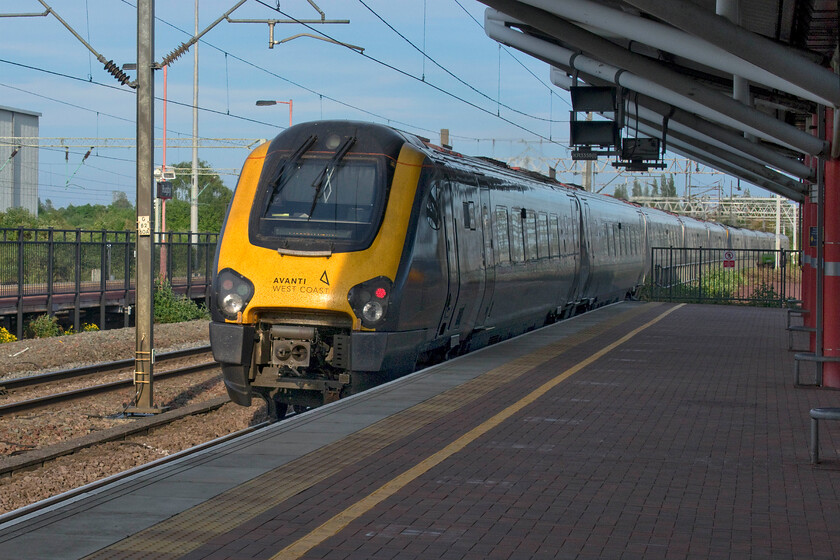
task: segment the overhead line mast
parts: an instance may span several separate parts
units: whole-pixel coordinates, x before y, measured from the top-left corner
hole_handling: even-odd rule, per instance
[[[134,404],[125,411],[130,414],[154,414],[162,410],[154,405],[153,384],[153,257],[152,233],[153,205],[152,190],[153,168],[154,110],[154,35],[153,31],[154,13],[154,0],[137,0],[137,49],[136,134],[137,138],[136,157],[136,204],[137,226],[136,249],[137,259],[136,304],[137,310],[135,324],[136,335],[134,384],[136,390]]]

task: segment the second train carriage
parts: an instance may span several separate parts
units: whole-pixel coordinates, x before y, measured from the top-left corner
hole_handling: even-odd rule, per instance
[[[218,247],[210,305],[213,320],[209,331],[215,358],[221,363],[227,389],[233,401],[247,406],[256,392],[281,416],[288,406],[316,406],[413,371],[417,366],[505,339],[575,313],[625,298],[643,284],[653,246],[735,246],[758,241],[739,230],[672,215],[571,188],[558,182],[438,148],[415,136],[382,125],[343,121],[325,121],[295,125],[253,151],[246,161],[228,211]]]

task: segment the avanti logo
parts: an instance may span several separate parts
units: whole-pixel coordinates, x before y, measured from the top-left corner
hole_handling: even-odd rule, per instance
[[[306,278],[279,277],[275,277],[273,284],[278,284],[301,285],[306,285]]]
[[[328,286],[330,285],[330,284],[327,273],[328,272],[324,271],[320,278],[320,281]]]

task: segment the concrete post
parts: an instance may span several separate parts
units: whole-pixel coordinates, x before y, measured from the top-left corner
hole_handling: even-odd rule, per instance
[[[154,408],[152,368],[153,364],[153,254],[152,233],[153,211],[153,182],[154,114],[153,110],[154,88],[154,0],[139,0],[137,11],[137,61],[138,83],[136,98],[136,134],[137,138],[136,159],[137,220],[136,313],[136,342],[134,383],[136,392],[134,406],[128,408],[127,413],[147,414],[160,411]]]

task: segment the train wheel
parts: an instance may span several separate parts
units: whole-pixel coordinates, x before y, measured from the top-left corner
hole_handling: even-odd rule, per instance
[[[284,418],[286,415],[288,408],[288,404],[284,402],[280,402],[268,389],[260,388],[253,388],[254,392],[266,402],[267,408],[267,413],[270,422],[275,422]]]
[[[284,402],[280,402],[273,398],[275,413],[273,417],[273,421],[278,421],[283,419],[286,415],[288,411],[288,404]]]
[[[310,407],[303,405],[293,405],[293,409],[296,414],[300,414],[309,410],[311,408]]]

